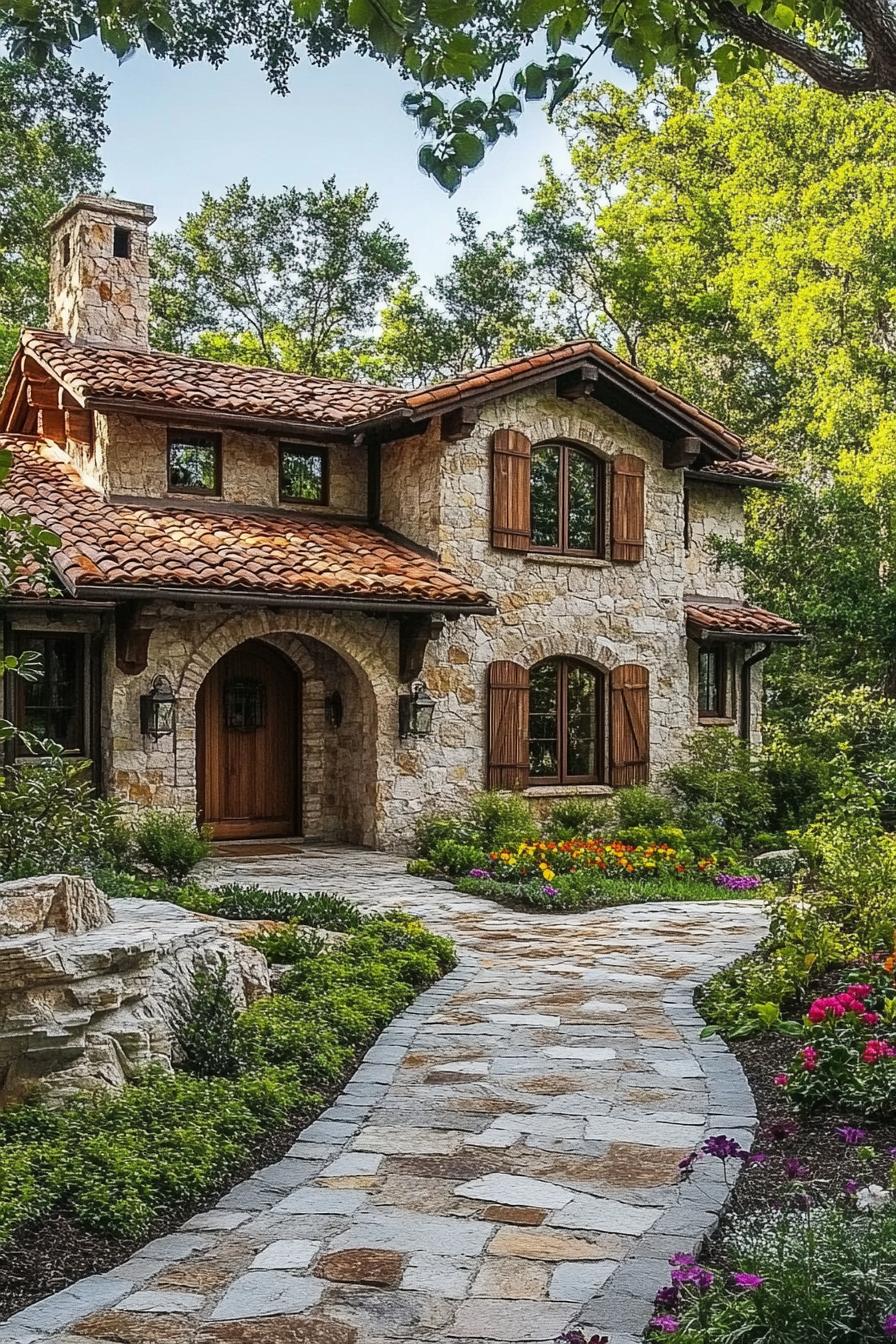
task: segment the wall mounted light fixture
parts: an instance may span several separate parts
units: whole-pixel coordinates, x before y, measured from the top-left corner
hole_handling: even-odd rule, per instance
[[[157,740],[174,732],[176,721],[176,698],[167,677],[160,675],[154,679],[151,690],[140,697],[140,724],[142,733]]]
[[[400,693],[399,698],[399,734],[401,738],[414,737],[425,737],[431,734],[436,702],[422,679],[411,684],[410,693]]]
[[[338,729],[342,725],[344,709],[342,697],[340,691],[336,690],[326,696],[324,702],[325,719],[328,726],[334,729]]]

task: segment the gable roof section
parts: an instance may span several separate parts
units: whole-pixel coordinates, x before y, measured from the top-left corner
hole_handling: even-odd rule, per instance
[[[588,366],[597,370],[596,398],[663,437],[691,434],[700,437],[713,457],[734,460],[745,453],[744,441],[722,423],[595,342],[587,340],[566,343],[414,391],[287,373],[275,369],[225,364],[183,356],[73,343],[60,333],[26,329],[20,350],[60,383],[78,405],[170,409],[210,416],[272,422],[299,432],[346,434],[424,420],[468,403],[480,403]],[[0,405],[0,426],[14,391],[19,367],[15,364]]]
[[[691,637],[700,640],[714,637],[726,639],[796,643],[803,639],[799,626],[795,623],[750,603],[685,597],[686,630]]]
[[[0,435],[0,447],[13,450],[13,466],[0,491],[0,510],[24,512],[62,536],[62,545],[55,558],[56,569],[69,593],[88,596],[108,588],[125,597],[140,590],[177,589],[182,597],[191,590],[211,595],[292,599],[352,600],[368,606],[435,607],[463,610],[493,610],[488,597],[414,548],[363,525],[303,515],[221,511],[171,507],[170,500],[161,508],[110,502],[86,486],[57,446],[34,438]]]

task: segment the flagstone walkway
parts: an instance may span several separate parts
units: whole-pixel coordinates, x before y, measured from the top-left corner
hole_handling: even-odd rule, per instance
[[[497,1341],[548,1343],[574,1322],[609,1335],[613,1344],[636,1344],[673,1251],[692,1247],[711,1226],[726,1194],[720,1172],[708,1166],[686,1185],[678,1183],[678,1162],[706,1133],[723,1131],[750,1145],[755,1111],[740,1068],[718,1041],[701,1041],[691,994],[701,980],[751,947],[764,930],[761,910],[748,902],[635,906],[574,916],[520,914],[407,876],[398,858],[354,850],[321,849],[295,854],[215,860],[206,876],[282,888],[340,890],[369,908],[405,907],[458,942],[458,969],[422,996],[384,1032],[333,1107],[300,1135],[286,1157],[230,1191],[219,1203],[108,1274],[95,1276],[25,1310],[0,1330],[6,1343],[114,1341],[118,1344],[491,1344]]]

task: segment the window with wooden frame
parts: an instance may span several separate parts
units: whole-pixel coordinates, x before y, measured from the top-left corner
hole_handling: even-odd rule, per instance
[[[35,651],[42,663],[36,680],[28,681],[21,677],[12,678],[12,718],[17,727],[39,739],[58,743],[68,755],[87,755],[87,643],[85,635],[76,633],[16,632],[14,643],[16,652]],[[17,755],[32,755],[24,743],[16,739],[15,750]]]
[[[531,550],[602,558],[606,551],[606,463],[586,449],[566,442],[549,442],[532,446],[531,454]]]
[[[221,494],[221,436],[217,434],[171,428],[168,432],[167,466],[168,472],[168,488],[170,492],[215,496]]]
[[[604,674],[588,664],[568,659],[556,659],[536,665],[530,672],[529,723],[529,777],[534,783],[549,784],[606,783],[605,742],[606,695]]]
[[[279,449],[279,494],[282,501],[325,506],[329,500],[329,450],[325,447],[314,447],[281,443]]]
[[[722,644],[710,644],[698,650],[698,716],[700,720],[717,720],[729,717],[729,652],[728,647]]]

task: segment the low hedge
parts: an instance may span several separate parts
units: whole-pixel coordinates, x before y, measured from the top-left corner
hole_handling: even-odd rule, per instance
[[[663,901],[714,902],[729,894],[705,879],[680,878],[664,880],[660,878],[602,878],[589,873],[555,876],[549,885],[537,880],[516,883],[486,878],[457,878],[453,884],[461,892],[512,906],[544,911],[584,911],[622,905]],[[764,894],[762,887],[735,893],[742,898],[758,897]]]
[[[236,1032],[244,1073],[236,1078],[202,1077],[147,1070],[119,1092],[78,1099],[52,1109],[35,1099],[0,1112],[0,1244],[23,1226],[60,1211],[86,1229],[119,1239],[143,1237],[157,1220],[172,1212],[185,1216],[245,1163],[254,1142],[292,1121],[315,1113],[390,1019],[455,963],[451,942],[431,934],[417,921],[397,912],[369,918],[343,942],[309,958],[298,935],[280,994],[252,1005],[237,1021]],[[270,950],[272,939],[254,940],[264,950]],[[276,945],[278,960],[285,953],[282,943]]]

